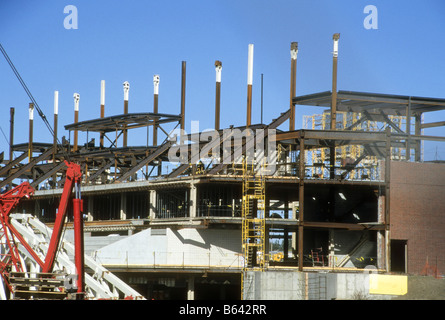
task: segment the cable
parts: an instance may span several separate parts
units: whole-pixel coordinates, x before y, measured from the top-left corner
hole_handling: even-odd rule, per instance
[[[55,135],[55,133],[53,129],[49,123],[45,115],[40,108],[37,102],[23,80],[3,47],[0,42],[0,50],[13,71],[20,83],[30,99],[37,111],[39,115],[42,119],[45,124],[53,137],[53,139],[55,138],[57,142],[58,145],[62,145],[58,139]],[[69,155],[65,152],[63,148],[62,147],[62,151],[67,159],[69,159]]]

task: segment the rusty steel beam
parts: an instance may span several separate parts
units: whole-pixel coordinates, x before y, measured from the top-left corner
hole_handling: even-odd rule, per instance
[[[156,114],[158,113],[158,100],[159,88],[160,76],[158,75],[154,75],[153,77],[154,91],[153,113]],[[154,119],[153,124],[153,146],[157,146],[157,138],[158,128],[157,119]]]
[[[54,125],[53,132],[54,130],[53,143],[53,162],[54,162],[56,158],[58,139],[57,140],[58,130],[57,132],[58,124],[58,101],[59,103],[58,91],[55,91],[54,94]]]
[[[38,185],[50,177],[54,175],[58,172],[63,169],[65,169],[66,165],[65,161],[62,161],[56,165],[51,169],[36,179],[35,178],[31,184],[30,182],[31,187],[36,188],[38,187]]]
[[[247,106],[246,127],[248,127],[251,125],[252,111],[252,93],[253,71],[253,60],[254,46],[253,44],[249,44],[248,49],[248,62],[247,83]]]
[[[182,67],[181,86],[181,117],[180,128],[181,130],[185,130],[185,107],[186,87],[186,61],[182,61]]]
[[[124,173],[117,179],[116,178],[116,182],[121,182],[126,180],[144,166],[148,164],[160,156],[167,151],[169,147],[173,144],[173,141],[169,140],[160,146],[146,157],[133,166],[132,167],[131,169]]]
[[[222,62],[217,60],[216,62],[215,60],[216,81],[215,98],[215,130],[219,130],[220,128],[220,105],[221,85],[221,80]]]
[[[296,93],[296,74],[297,62],[298,46],[298,42],[292,42],[291,45],[291,51],[290,49],[291,57],[291,69],[290,90],[290,105],[291,113],[289,119],[289,131],[291,131],[295,130],[295,106],[293,102],[293,98],[295,97]]]
[[[104,118],[105,116],[105,80],[101,80],[101,84],[100,103],[100,118]],[[105,133],[101,131],[100,136],[100,140],[99,144],[100,148],[103,148],[104,146],[104,137]]]
[[[31,103],[29,105],[29,132],[28,151],[28,157],[29,161],[31,161],[33,152],[33,128],[34,110],[34,105],[35,104]]]
[[[12,149],[14,138],[14,118],[15,110],[12,106],[10,109],[10,132],[9,151],[9,162],[10,164],[12,160],[13,162],[13,147]]]
[[[78,123],[79,105],[80,95],[77,93],[75,93],[73,97],[74,97],[74,123]],[[75,153],[78,149],[78,131],[76,130],[74,130],[74,141],[73,150]]]
[[[124,115],[127,115],[128,113],[128,102],[130,85],[129,85],[128,81],[125,81],[123,84],[124,96]],[[126,126],[124,126],[123,133],[123,147],[126,147],[127,145],[127,138],[128,132],[126,128]]]
[[[39,156],[35,158],[31,159],[31,161],[26,165],[22,167],[16,172],[15,173],[10,175],[1,182],[0,183],[0,188],[4,187],[15,179],[20,177],[20,175],[29,170],[36,164],[41,161],[48,160],[52,154],[53,152],[52,148],[48,148],[46,151]]]

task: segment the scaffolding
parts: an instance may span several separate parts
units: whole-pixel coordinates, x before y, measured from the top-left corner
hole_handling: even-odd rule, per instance
[[[360,164],[350,171],[348,177],[351,180],[378,180],[380,171],[378,157],[367,155],[364,145],[351,144],[340,146],[335,148],[335,166],[338,168],[346,168],[354,163],[357,159],[361,159]],[[406,116],[401,116],[389,115],[385,121],[369,120],[366,115],[358,112],[337,112],[336,130],[344,130],[374,132],[381,132],[385,130],[385,127],[390,126],[392,131],[401,132],[406,126]],[[321,179],[329,178],[329,158],[330,148],[316,148],[305,151],[305,156],[308,161],[307,167],[309,171],[308,174],[310,178]],[[303,115],[303,128],[314,130],[330,130],[330,115],[327,110],[321,114]],[[391,147],[391,160],[405,160],[408,156],[405,148],[401,147]],[[410,121],[411,131],[414,131],[414,121]],[[415,152],[409,152],[410,156]]]

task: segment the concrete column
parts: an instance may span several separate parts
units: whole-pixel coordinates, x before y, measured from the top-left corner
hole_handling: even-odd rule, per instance
[[[87,221],[93,221],[93,208],[94,210],[93,202],[94,204],[93,199],[94,199],[93,196],[89,196],[87,206]]]
[[[197,189],[194,183],[191,183],[190,188],[190,218],[195,218],[197,213]]]
[[[126,198],[127,200],[125,193],[121,193],[120,211],[120,219],[122,220],[126,220]]]
[[[195,296],[195,292],[194,279],[195,278],[194,276],[190,276],[188,279],[187,284],[188,284],[187,295],[187,300],[194,300]]]
[[[149,218],[151,219],[155,219],[156,217],[157,208],[156,207],[156,190],[150,190],[149,193]]]
[[[336,263],[335,258],[335,251],[334,230],[329,230],[329,261],[328,263],[329,267],[334,267]]]

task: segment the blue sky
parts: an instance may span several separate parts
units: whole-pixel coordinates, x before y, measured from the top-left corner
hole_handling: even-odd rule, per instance
[[[80,93],[80,121],[100,117],[100,80],[106,80],[106,97],[105,116],[123,114],[123,81],[130,81],[129,112],[151,112],[153,108],[153,74],[160,74],[159,112],[174,114],[180,113],[181,61],[187,61],[186,130],[191,128],[190,121],[199,121],[200,130],[214,128],[215,60],[222,60],[221,127],[245,125],[247,65],[248,43],[254,43],[253,123],[260,123],[260,89],[261,73],[264,78],[264,122],[269,122],[287,109],[289,104],[290,42],[299,41],[297,76],[297,95],[331,90],[332,54],[332,34],[340,33],[338,76],[338,90],[344,90],[445,98],[445,2],[441,0],[410,1],[358,0],[337,1],[327,0],[310,1],[216,0],[125,1],[47,0],[0,0],[0,41],[51,124],[53,115],[53,91],[59,90],[59,138],[67,133],[62,126],[74,122],[73,93]],[[15,143],[28,142],[28,98],[4,59],[0,55],[0,106],[3,115],[0,119],[0,149],[8,155],[9,123],[9,107],[15,107]],[[362,23],[368,14],[363,12],[366,5],[374,5],[378,10],[378,29],[367,30]],[[425,145],[425,157],[445,160],[444,143],[429,143]],[[63,12],[67,4],[77,7],[78,29],[64,29],[64,20],[69,15]],[[52,142],[51,134],[35,113],[35,141]],[[146,145],[145,133],[129,134],[130,145]],[[424,117],[426,122],[444,120],[445,112],[435,112]],[[445,135],[443,126],[424,134]],[[302,110],[297,111],[297,129],[302,126]],[[79,143],[86,143],[86,137],[80,134]],[[314,110],[304,110],[308,115]]]

